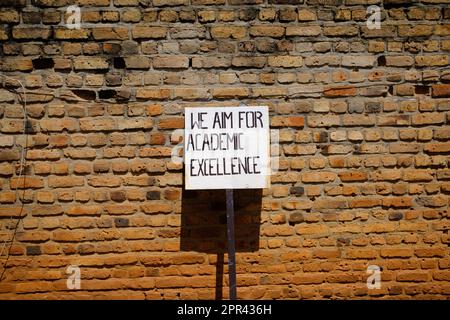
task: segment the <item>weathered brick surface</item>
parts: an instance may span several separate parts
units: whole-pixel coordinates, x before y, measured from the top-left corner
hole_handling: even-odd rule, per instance
[[[203,299],[220,298],[216,274],[221,272],[226,235],[223,192],[183,192],[182,166],[171,161],[172,150],[181,140],[171,133],[184,127],[183,110],[188,106],[269,105],[271,127],[279,132],[279,172],[273,172],[271,189],[260,192],[236,191],[236,217],[238,297],[253,299],[422,298],[449,299],[450,280],[449,220],[450,168],[450,41],[448,1],[384,1],[382,29],[367,29],[366,7],[378,1],[222,0],[80,0],[83,27],[79,30],[66,29],[64,12],[69,0],[10,1],[0,1],[0,76],[0,108],[0,246],[11,239],[13,223],[22,218],[0,286],[0,299],[25,298],[60,298]],[[382,288],[374,291],[366,287],[368,265],[382,267]],[[71,264],[81,266],[81,290],[68,290],[66,268]],[[27,141],[22,135],[24,128],[21,85],[10,78],[20,80],[25,86],[27,102]],[[26,164],[19,178],[21,150],[26,145]],[[0,269],[3,273],[6,252],[2,252]]]

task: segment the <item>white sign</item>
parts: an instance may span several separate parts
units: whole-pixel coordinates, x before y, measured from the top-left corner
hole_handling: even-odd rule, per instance
[[[185,167],[185,189],[191,190],[198,189],[229,189],[266,188],[270,187],[270,147],[268,106],[263,106],[250,107],[194,107],[185,109],[185,134],[184,145]]]

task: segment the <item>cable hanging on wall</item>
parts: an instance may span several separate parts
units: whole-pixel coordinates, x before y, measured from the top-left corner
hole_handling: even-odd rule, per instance
[[[19,225],[22,220],[22,216],[24,208],[25,200],[25,175],[23,181],[23,189],[22,200],[18,195],[18,190],[21,183],[21,179],[25,169],[26,163],[26,155],[28,144],[28,119],[26,107],[27,100],[26,96],[26,92],[25,88],[23,84],[20,80],[3,75],[0,75],[6,79],[9,79],[18,82],[22,88],[23,92],[23,99],[20,94],[19,95],[20,99],[22,103],[24,116],[23,121],[24,121],[23,128],[22,136],[24,137],[24,144],[22,145],[20,159],[19,167],[18,182],[14,191],[15,192],[16,200],[21,201],[21,204],[17,220],[14,226],[12,236],[10,240],[6,239],[5,240],[0,251],[0,259],[4,253],[7,247],[5,260],[2,266],[2,270],[0,276],[0,282],[2,281],[7,268],[8,263],[11,251],[12,245],[15,239]],[[12,224],[15,215],[11,214],[8,224]],[[9,246],[7,245],[9,241]]]

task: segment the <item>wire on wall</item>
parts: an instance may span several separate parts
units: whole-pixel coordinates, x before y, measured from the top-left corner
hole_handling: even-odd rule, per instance
[[[6,79],[9,79],[18,82],[22,88],[23,92],[23,98],[19,95],[22,103],[24,116],[23,120],[24,122],[23,127],[23,131],[22,135],[24,138],[24,143],[21,150],[19,169],[18,182],[14,191],[17,199],[22,202],[21,204],[18,217],[13,229],[13,233],[11,238],[8,242],[7,238],[3,243],[0,253],[0,257],[2,257],[6,247],[6,257],[4,262],[2,266],[2,270],[0,276],[0,282],[2,281],[7,268],[8,263],[11,251],[12,245],[15,239],[19,225],[21,221],[24,208],[25,200],[25,174],[23,180],[23,192],[21,200],[18,196],[18,190],[21,183],[21,179],[25,169],[26,163],[26,153],[28,145],[28,119],[26,107],[27,100],[26,96],[26,92],[25,88],[23,84],[20,80],[3,75],[0,75]],[[10,217],[8,224],[12,224],[14,217],[13,213]],[[9,241],[9,246],[7,245]]]

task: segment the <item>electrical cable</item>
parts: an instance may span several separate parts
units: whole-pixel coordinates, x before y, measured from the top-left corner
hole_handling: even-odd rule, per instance
[[[23,100],[21,96],[21,99],[23,103],[24,120],[23,131],[22,135],[25,139],[24,140],[24,144],[22,147],[20,159],[20,165],[18,178],[18,182],[16,186],[15,191],[16,201],[19,200],[20,202],[20,197],[18,197],[18,193],[19,185],[21,181],[22,174],[24,173],[24,168],[26,165],[26,153],[28,146],[28,119],[26,107],[27,100],[26,96],[26,92],[25,88],[23,84],[20,80],[3,75],[0,75],[6,79],[9,79],[18,82],[22,88],[23,92]],[[6,252],[6,258],[4,263],[2,267],[3,269],[0,275],[0,282],[1,282],[6,271],[11,251],[12,245],[15,239],[19,225],[21,221],[24,208],[25,200],[25,175],[23,181],[23,191],[20,210],[17,219],[9,246]],[[6,238],[0,252],[0,258],[2,257],[8,241]],[[12,213],[8,223],[12,223],[14,216]]]

